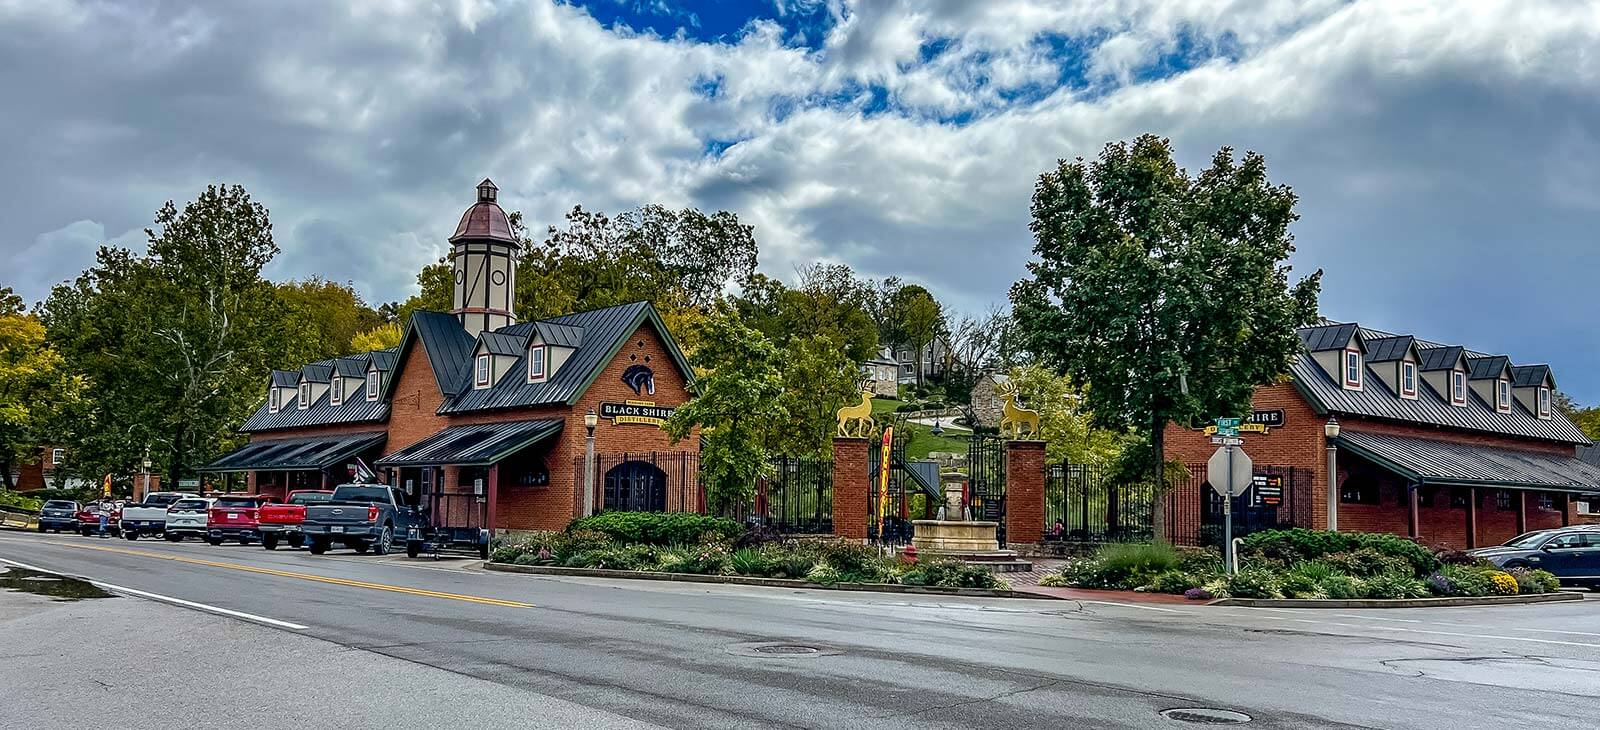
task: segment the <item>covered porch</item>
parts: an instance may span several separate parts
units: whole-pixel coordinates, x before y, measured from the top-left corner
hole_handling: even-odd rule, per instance
[[[1340,473],[1338,525],[1341,530],[1385,531],[1408,536],[1427,544],[1463,549],[1495,545],[1526,531],[1567,526],[1574,522],[1574,499],[1593,499],[1600,491],[1600,469],[1573,456],[1382,434],[1345,431],[1337,440]]]
[[[551,419],[451,426],[378,460],[374,463],[388,484],[400,488],[413,505],[426,509],[435,528],[465,531],[481,529],[524,529],[522,515],[532,503],[548,498],[552,490],[548,454],[562,428],[562,421]],[[565,506],[569,515],[572,507],[570,492]]]
[[[347,479],[346,466],[356,458],[372,458],[379,453],[386,439],[386,432],[375,432],[265,440],[249,443],[222,456],[198,470],[203,473],[221,476],[220,492],[250,491],[283,499],[290,491],[308,489],[330,489],[336,484]]]

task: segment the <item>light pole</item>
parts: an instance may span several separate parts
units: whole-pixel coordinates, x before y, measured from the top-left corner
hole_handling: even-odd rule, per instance
[[[594,474],[595,468],[594,437],[595,429],[598,423],[598,416],[592,408],[584,415],[584,424],[587,432],[586,437],[585,467],[584,480],[584,505],[581,511],[581,516],[588,516],[593,514],[595,497],[594,490]]]
[[[1339,493],[1337,473],[1337,448],[1336,441],[1340,434],[1341,428],[1336,418],[1331,415],[1325,426],[1328,489],[1327,494],[1328,530],[1334,532],[1338,531],[1337,522],[1337,515],[1339,503]]]
[[[144,454],[141,462],[143,486],[138,496],[138,501],[141,501],[148,496],[150,487],[150,471],[152,464],[149,455],[148,443],[144,450]]]

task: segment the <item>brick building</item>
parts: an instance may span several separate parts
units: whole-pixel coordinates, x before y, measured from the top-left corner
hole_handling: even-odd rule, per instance
[[[697,438],[674,445],[660,428],[661,420],[690,398],[691,369],[651,305],[641,302],[518,324],[512,311],[517,246],[491,181],[485,180],[450,240],[455,287],[452,312],[414,312],[399,347],[309,364],[296,371],[274,371],[263,403],[241,427],[251,441],[204,468],[232,484],[242,475],[250,490],[280,496],[296,488],[324,488],[347,481],[355,464],[371,464],[381,480],[400,488],[419,505],[428,505],[437,519],[496,529],[559,529],[584,511],[584,469],[589,416],[594,417],[594,451],[608,467],[593,477],[595,508],[672,509],[659,459],[635,459],[627,454],[694,450]]]
[[[1235,515],[1266,516],[1266,523],[1327,529],[1331,522],[1339,530],[1381,531],[1414,537],[1427,544],[1463,548],[1495,544],[1525,531],[1594,520],[1588,511],[1600,492],[1600,467],[1577,457],[1591,441],[1553,405],[1556,382],[1547,365],[1513,365],[1509,358],[1360,327],[1353,323],[1330,323],[1300,330],[1304,348],[1284,382],[1257,389],[1243,448],[1257,465],[1257,486],[1267,473],[1281,477],[1264,495],[1258,488],[1235,502]],[[1215,449],[1206,431],[1170,424],[1166,434],[1169,458],[1192,464],[1204,463]],[[1202,473],[1169,496],[1168,514],[1192,506],[1206,517],[1220,512],[1220,499],[1212,495]],[[1297,483],[1284,490],[1282,474],[1298,475]],[[1186,524],[1186,532],[1211,521],[1203,518]],[[1175,541],[1195,541],[1198,535],[1172,534]],[[1338,476],[1331,488],[1328,479],[1330,459]]]

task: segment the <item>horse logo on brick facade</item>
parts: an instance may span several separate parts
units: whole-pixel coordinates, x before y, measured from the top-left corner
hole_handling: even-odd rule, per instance
[[[655,395],[655,386],[653,372],[647,365],[635,364],[627,368],[621,377],[622,381],[630,387],[636,395]]]

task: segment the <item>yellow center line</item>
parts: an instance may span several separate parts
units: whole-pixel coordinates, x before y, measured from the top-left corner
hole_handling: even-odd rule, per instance
[[[81,549],[93,550],[166,560],[210,567],[214,567],[344,586],[386,591],[428,597],[462,601],[481,604],[517,608],[534,608],[533,604],[507,600],[435,591],[339,578],[260,567],[177,556],[130,549],[66,543],[57,543],[63,546]]]

